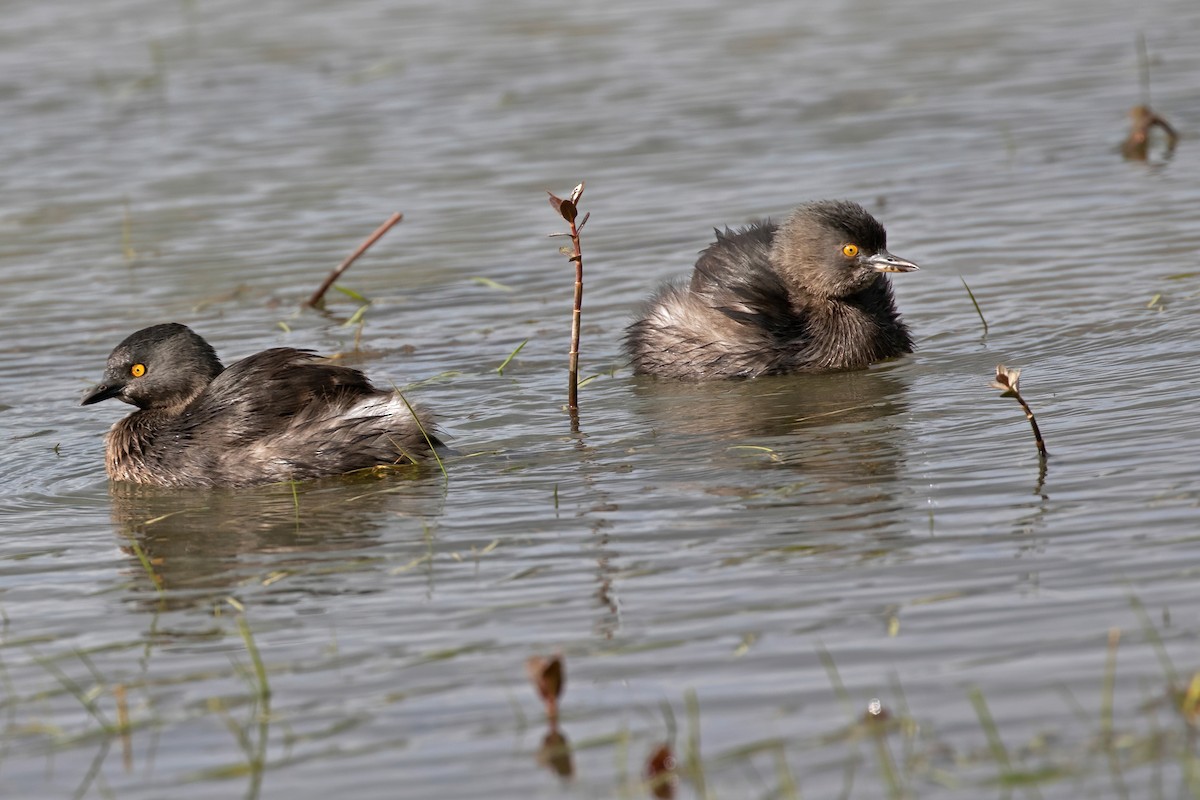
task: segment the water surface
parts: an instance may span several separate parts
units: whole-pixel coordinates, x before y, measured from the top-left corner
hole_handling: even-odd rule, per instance
[[[479,797],[642,797],[642,763],[660,741],[696,757],[681,797],[1009,797],[971,693],[983,696],[1015,771],[1041,774],[1041,797],[1171,797],[1198,791],[1180,717],[1164,698],[1198,667],[1195,365],[1200,348],[1195,78],[1200,7],[1182,0],[993,4],[840,2],[815,10],[776,0],[741,3],[263,3],[103,1],[13,6],[1,36],[0,436],[3,726],[0,781],[5,797]],[[228,360],[277,344],[335,351],[438,411],[457,451],[441,473],[232,492],[150,491],[110,486],[103,475],[102,433],[126,408],[76,405],[114,344],[136,328],[171,319],[191,324]],[[888,225],[891,249],[924,267],[895,281],[899,303],[920,344],[913,357],[853,374],[696,386],[633,380],[618,346],[631,310],[660,280],[684,275],[715,227],[773,215],[823,196],[858,199]],[[586,179],[584,371],[580,433],[563,413],[572,270],[545,235],[561,227],[543,197]],[[1154,104],[1185,136],[1169,164],[1123,163],[1115,150],[1138,94],[1136,32],[1150,46]],[[523,673],[527,656],[563,652],[569,674],[560,728],[572,747],[568,781],[537,762],[546,721]],[[296,310],[324,274],[394,210],[406,216],[342,281],[372,301],[361,331],[343,325],[358,302],[332,294],[328,314]],[[1018,367],[1053,454],[1043,471],[1018,406],[987,386],[997,362]],[[1112,739],[1102,735],[1110,630],[1118,629]],[[857,724],[875,697],[893,720],[882,739]],[[271,698],[262,698],[247,635],[265,664]],[[968,281],[991,325],[986,335],[960,281]],[[527,345],[501,375],[494,369],[524,340]]]

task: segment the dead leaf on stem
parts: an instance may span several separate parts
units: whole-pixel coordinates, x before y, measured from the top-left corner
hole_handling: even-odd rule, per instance
[[[671,748],[668,744],[663,744],[653,751],[647,762],[644,772],[644,776],[652,796],[661,800],[672,800],[675,796],[675,790],[678,780],[677,771],[677,761]]]
[[[558,700],[562,693],[565,683],[565,669],[562,656],[556,655],[551,657],[530,657],[526,662],[527,673],[535,689],[546,707],[547,715],[552,723],[558,719]]]
[[[991,383],[991,387],[1000,390],[1005,393],[1001,396],[1016,396],[1019,392],[1019,381],[1021,370],[1017,369],[1010,369],[1002,365],[997,365],[995,380]]]
[[[569,199],[565,200],[555,195],[551,192],[547,191],[550,205],[561,215],[563,219],[569,223],[573,223],[577,216],[577,210],[576,201]],[[576,187],[577,191],[581,189],[582,183],[580,187]],[[574,198],[574,191],[572,195]]]

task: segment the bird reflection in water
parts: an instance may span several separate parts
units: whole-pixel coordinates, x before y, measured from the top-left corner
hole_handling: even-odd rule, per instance
[[[750,485],[716,486],[712,481],[712,465],[726,458],[744,463],[758,456],[763,469],[785,469],[800,475],[796,491],[782,501],[862,509],[862,504],[875,504],[882,511],[897,505],[888,488],[902,476],[905,466],[902,432],[898,432],[899,422],[908,412],[906,366],[890,365],[873,369],[820,375],[780,376],[743,381],[701,384],[671,381],[641,381],[634,384],[635,410],[650,419],[657,441],[652,453],[662,450],[664,440],[683,439],[681,447],[712,453],[701,458],[710,461],[695,478],[709,492],[722,492],[744,497],[757,496],[765,489],[757,479]],[[725,481],[747,476],[745,468],[722,471]]]
[[[238,490],[175,489],[111,482],[112,518],[128,542],[121,547],[131,558],[131,571],[148,576],[154,585],[136,581],[132,590],[146,606],[159,610],[209,605],[226,596],[232,588],[255,578],[265,582],[286,574],[294,591],[296,580],[302,581],[305,593],[321,593],[324,582],[312,567],[357,557],[356,552],[376,545],[393,528],[397,517],[425,520],[441,514],[445,487],[436,478],[377,478],[363,475],[296,484],[277,484]]]

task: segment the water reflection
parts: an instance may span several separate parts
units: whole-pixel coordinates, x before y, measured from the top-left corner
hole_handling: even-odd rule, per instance
[[[866,370],[832,374],[771,377],[745,381],[690,383],[646,379],[635,382],[634,389],[641,410],[650,417],[656,430],[731,437],[774,437],[800,432],[817,432],[832,425],[866,424],[904,413],[907,409],[905,398],[906,383],[892,370]]]
[[[265,582],[284,575],[306,574],[312,578],[323,572],[316,567],[344,568],[346,560],[362,556],[359,552],[379,545],[398,517],[424,521],[441,514],[445,487],[436,477],[393,476],[340,478],[296,485],[280,484],[233,491],[165,488],[111,483],[112,518],[128,543],[121,547],[131,558],[131,573],[145,578],[134,583],[140,605],[157,610],[209,604],[227,595],[231,588],[253,577]],[[320,584],[307,579],[302,590],[309,594],[321,594]]]
[[[708,492],[740,497],[748,505],[777,507],[801,506],[821,513],[807,513],[796,521],[793,533],[871,528],[879,536],[890,530],[898,534],[909,529],[904,520],[904,500],[895,494],[907,467],[907,441],[902,422],[908,411],[908,381],[894,367],[836,374],[780,377],[728,383],[687,384],[661,381],[641,381],[634,387],[640,413],[650,417],[658,437],[682,435],[698,447],[711,449],[706,461],[717,466],[723,481],[717,486],[708,481]],[[763,470],[776,473],[764,479]]]

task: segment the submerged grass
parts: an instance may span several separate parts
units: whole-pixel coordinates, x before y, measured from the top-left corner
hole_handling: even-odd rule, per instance
[[[941,734],[910,705],[897,678],[881,692],[861,684],[861,673],[844,680],[832,653],[820,644],[815,651],[841,712],[822,720],[810,703],[788,698],[793,687],[780,686],[780,705],[751,740],[729,744],[724,732],[712,737],[711,699],[702,706],[697,690],[685,690],[680,700],[630,714],[599,706],[590,713],[591,730],[573,747],[564,733],[555,753],[569,760],[572,752],[612,750],[611,773],[596,772],[606,759],[592,758],[578,766],[582,794],[605,796],[596,786],[608,781],[611,796],[642,798],[668,787],[636,766],[667,743],[679,759],[671,768],[684,786],[673,796],[705,798],[743,797],[862,797],[917,798],[930,794],[993,798],[1090,795],[1109,797],[1200,797],[1200,763],[1195,754],[1195,732],[1200,713],[1200,675],[1174,664],[1159,628],[1139,600],[1129,599],[1141,630],[1140,641],[1157,655],[1156,678],[1140,681],[1144,703],[1119,703],[1118,650],[1123,633],[1114,627],[1103,640],[1103,674],[1091,708],[1070,697],[1070,736],[1046,730],[1020,738],[1005,728],[1005,709],[978,685],[938,702],[969,707],[978,723],[974,731]],[[177,735],[202,715],[221,720],[236,739],[236,757],[191,773],[193,781],[245,781],[244,796],[257,796],[267,770],[324,756],[336,762],[359,749],[341,746],[338,736],[370,725],[372,712],[355,702],[351,711],[332,698],[303,717],[279,723],[270,709],[276,689],[242,602],[229,598],[245,655],[235,651],[234,665],[246,682],[246,694],[213,693],[205,702],[201,692],[208,683],[228,682],[229,672],[197,672],[155,680],[119,678],[96,653],[122,659],[123,650],[65,651],[54,656],[29,655],[56,688],[53,693],[18,691],[6,666],[0,672],[10,716],[1,745],[25,754],[33,743],[50,758],[88,744],[96,750],[77,759],[83,790],[105,796],[104,780],[113,774],[105,759],[134,733],[151,726],[153,737]],[[478,643],[406,657],[404,668],[495,653],[491,643]],[[163,698],[190,697],[185,707],[152,720],[145,711],[156,688]],[[15,708],[54,709],[58,716],[40,724],[13,718]],[[564,728],[588,724],[588,700],[583,699],[563,721]],[[464,687],[443,683],[432,689],[419,687],[384,703],[398,703],[419,693],[458,692]],[[579,657],[584,674],[592,669],[588,657],[612,660],[637,649],[615,650]],[[517,703],[513,723],[500,729],[518,735],[529,725]],[[281,752],[269,751],[273,722],[290,744]],[[312,669],[310,663],[278,664],[277,674]],[[495,551],[502,541],[494,538],[479,554]],[[319,741],[329,748],[318,753],[306,745]],[[597,731],[616,716],[620,727]],[[401,748],[407,744],[397,739],[384,747]],[[677,727],[674,709],[684,709]],[[144,692],[147,702],[130,702]],[[530,751],[539,743],[522,740]]]
[[[129,545],[130,549],[138,560],[143,570],[155,588],[160,600],[164,598],[166,593],[162,577],[156,572],[152,563],[141,544],[135,537],[129,536]]]

